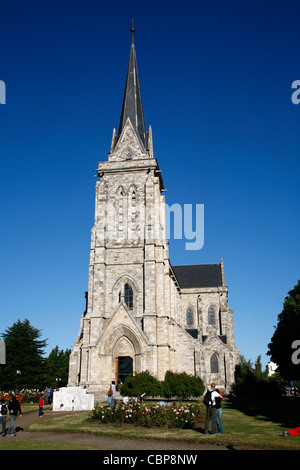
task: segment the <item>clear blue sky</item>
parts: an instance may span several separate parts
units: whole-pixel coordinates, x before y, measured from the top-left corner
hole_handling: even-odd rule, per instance
[[[1,0],[1,40],[0,79],[6,83],[6,105],[0,105],[1,205],[1,251],[0,294],[1,334],[17,320],[28,318],[33,326],[41,330],[43,339],[48,339],[47,354],[57,345],[61,350],[70,347],[76,338],[85,304],[84,293],[87,289],[90,237],[94,214],[95,171],[99,162],[107,159],[113,128],[118,126],[130,47],[130,19],[135,17],[135,40],[146,125],[152,125],[155,155],[162,171],[168,204],[205,204],[205,240],[203,250],[185,251],[185,241],[170,241],[170,257],[172,264],[218,263],[224,258],[226,280],[229,290],[229,305],[233,309],[236,343],[242,354],[254,361],[260,353],[264,364],[268,363],[267,348],[285,297],[298,281],[300,260],[299,239],[299,145],[300,105],[291,103],[292,81],[300,79],[299,45],[300,27],[300,5],[298,0],[262,1],[150,1]]]

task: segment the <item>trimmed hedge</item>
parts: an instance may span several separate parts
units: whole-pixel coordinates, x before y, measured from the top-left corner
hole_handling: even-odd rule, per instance
[[[183,373],[174,373],[170,371],[166,372],[164,381],[160,382],[147,371],[146,371],[133,376],[128,376],[125,381],[120,390],[121,395],[125,396],[126,395],[133,397],[139,396],[145,393],[147,396],[154,397],[160,396],[168,399],[175,397],[181,400],[185,400],[192,397],[198,397],[203,395],[205,388],[201,378]]]
[[[191,397],[198,397],[203,395],[205,388],[202,379],[199,377],[186,374],[185,372],[181,373],[174,373],[168,370],[165,375],[165,379],[162,383],[162,394],[167,398],[176,397],[182,400],[187,399]]]

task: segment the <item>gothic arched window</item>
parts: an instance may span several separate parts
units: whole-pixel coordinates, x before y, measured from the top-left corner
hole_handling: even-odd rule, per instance
[[[194,312],[192,307],[190,305],[187,309],[186,314],[186,324],[189,325],[194,325]]]
[[[218,373],[219,371],[218,359],[216,355],[217,354],[213,354],[211,357],[210,362],[211,369],[211,373]]]
[[[124,286],[124,300],[129,309],[132,310],[133,308],[133,290],[131,286],[127,283]]]
[[[216,320],[215,319],[215,310],[213,306],[210,306],[208,310],[208,324],[210,325],[214,325]]]

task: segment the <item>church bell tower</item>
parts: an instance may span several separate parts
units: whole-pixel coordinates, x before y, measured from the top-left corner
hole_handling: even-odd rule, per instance
[[[122,379],[122,367],[127,364],[132,374],[147,369],[163,381],[165,371],[169,369],[169,359],[168,318],[165,307],[165,285],[169,276],[168,242],[165,237],[165,203],[163,181],[157,161],[153,156],[152,133],[151,127],[146,131],[134,40],[134,29],[132,28],[132,40],[118,130],[113,130],[111,146],[107,161],[100,162],[97,171],[99,179],[96,184],[95,219],[91,234],[91,241],[87,303],[86,312],[82,315],[80,331],[70,361],[69,385],[86,385],[91,389],[104,390],[112,380]]]

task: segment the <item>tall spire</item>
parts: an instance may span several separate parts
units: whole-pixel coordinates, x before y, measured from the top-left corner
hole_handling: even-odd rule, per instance
[[[136,55],[134,41],[134,34],[135,30],[133,25],[131,29],[132,35],[132,40],[125,87],[120,118],[117,139],[120,135],[128,117],[129,117],[132,124],[143,146],[146,148],[146,132],[140,86],[138,72]]]

